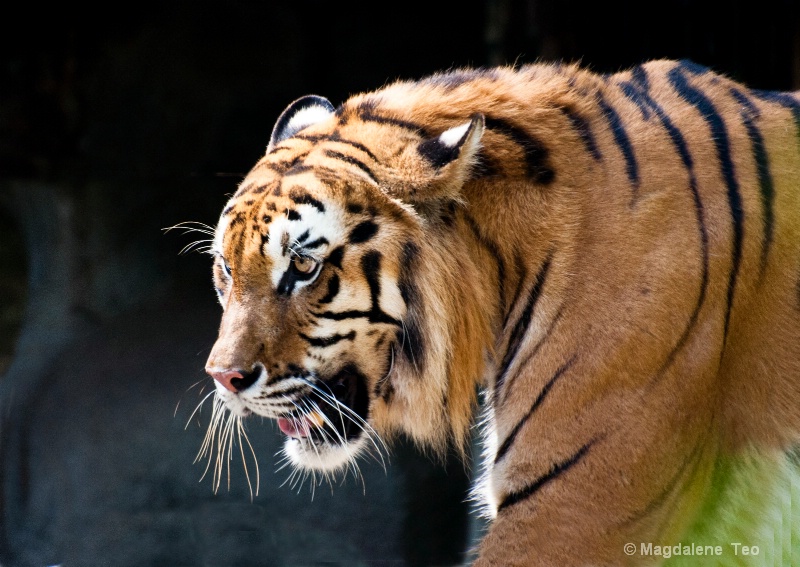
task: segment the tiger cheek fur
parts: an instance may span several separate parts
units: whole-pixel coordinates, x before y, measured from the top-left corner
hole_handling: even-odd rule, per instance
[[[278,118],[265,155],[244,180],[220,217],[213,248],[215,285],[225,312],[206,370],[216,379],[218,397],[237,417],[253,413],[276,419],[287,438],[287,456],[299,467],[333,472],[398,431],[435,450],[466,449],[479,387],[486,393],[484,471],[476,492],[492,520],[475,565],[650,565],[654,558],[624,553],[625,542],[673,544],[702,530],[706,517],[721,531],[730,519],[725,490],[767,477],[771,493],[780,494],[780,479],[794,478],[787,451],[800,435],[800,111],[797,93],[756,92],[690,62],[656,61],[608,77],[563,64],[457,71],[354,96],[337,109],[318,95],[299,98]]]

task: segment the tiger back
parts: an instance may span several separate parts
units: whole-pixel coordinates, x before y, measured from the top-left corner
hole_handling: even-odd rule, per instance
[[[648,565],[665,559],[663,550],[682,541],[724,551],[718,564],[791,563],[792,535],[800,542],[797,465],[790,453],[800,434],[800,103],[795,94],[755,91],[691,62],[656,61],[607,77],[568,64],[453,71],[355,96],[336,108],[318,95],[295,100],[278,119],[267,150],[223,210],[213,243],[215,285],[224,309],[219,335],[206,366],[216,382],[218,404],[235,420],[254,414],[276,419],[286,437],[285,454],[298,467],[330,474],[344,470],[357,454],[382,451],[382,442],[403,431],[424,447],[465,449],[476,408],[476,386],[487,392],[482,419],[485,442],[483,476],[475,489],[491,522],[474,565]],[[752,537],[760,553],[742,558],[732,538]],[[684,559],[709,566],[711,558],[694,554]]]

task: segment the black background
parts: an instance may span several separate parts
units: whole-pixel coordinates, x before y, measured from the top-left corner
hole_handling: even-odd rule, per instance
[[[275,118],[290,101],[310,92],[325,96],[336,105],[355,93],[450,68],[556,60],[579,61],[599,72],[613,72],[653,58],[688,58],[761,89],[800,89],[800,5],[794,1],[740,2],[575,2],[551,0],[470,0],[451,4],[413,1],[391,3],[273,2],[136,2],[78,7],[29,4],[5,12],[0,20],[0,459],[0,561],[4,565],[264,565],[322,564],[453,565],[480,528],[462,505],[469,476],[457,461],[443,467],[401,444],[389,474],[365,464],[365,476],[377,486],[371,501],[355,482],[315,499],[273,486],[251,504],[243,477],[214,497],[208,479],[196,484],[202,470],[190,464],[207,422],[183,432],[182,426],[199,400],[188,388],[203,379],[202,364],[214,338],[217,315],[207,256],[177,253],[197,237],[162,230],[184,220],[214,224],[220,209],[251,165],[263,154]],[[254,436],[272,448],[277,437],[269,425],[254,424]],[[258,458],[271,471],[274,447]]]

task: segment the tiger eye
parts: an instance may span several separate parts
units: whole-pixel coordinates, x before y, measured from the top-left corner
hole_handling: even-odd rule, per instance
[[[316,268],[317,262],[311,258],[303,256],[297,256],[292,259],[294,269],[298,272],[305,274],[309,274]]]

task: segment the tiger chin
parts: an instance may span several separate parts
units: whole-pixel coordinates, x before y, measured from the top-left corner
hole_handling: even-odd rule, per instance
[[[757,92],[689,61],[656,61],[613,75],[598,75],[570,64],[457,70],[355,96],[337,107],[315,94],[295,100],[277,120],[266,151],[223,209],[212,243],[214,285],[224,314],[205,370],[215,379],[217,403],[238,421],[252,414],[274,419],[285,436],[285,453],[296,467],[327,474],[347,468],[359,455],[383,451],[383,442],[400,433],[439,452],[453,446],[465,454],[481,388],[484,392],[484,473],[477,489],[491,523],[474,565],[650,565],[662,558],[628,552],[626,544],[729,546],[736,533],[800,535],[800,519],[777,513],[800,478],[791,450],[800,437],[800,104],[797,93]],[[775,535],[769,557],[788,553]]]

